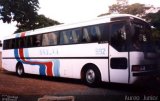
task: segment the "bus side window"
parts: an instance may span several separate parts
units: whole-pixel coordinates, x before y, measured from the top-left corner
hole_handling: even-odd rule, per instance
[[[41,46],[41,36],[43,35],[35,35],[34,39],[35,38],[36,39],[32,41],[35,41],[33,42],[35,47],[37,46]]]
[[[34,36],[29,36],[27,39],[27,47],[37,47],[41,46],[42,41],[41,43],[41,36],[43,35],[32,35]]]
[[[7,44],[6,48],[9,49],[11,49],[12,40],[10,38],[8,41],[7,39]]]
[[[58,32],[49,32],[51,33],[43,34],[42,41],[42,46],[55,45],[59,44],[58,43],[59,35],[58,37]]]
[[[17,38],[17,48],[21,48],[20,43],[21,45],[21,39],[19,38]]]
[[[48,46],[49,44],[49,39],[48,34],[43,34],[42,41],[42,46]]]
[[[92,26],[88,28],[89,32],[90,33],[92,42],[98,42],[96,41],[100,40],[101,36],[101,34],[100,30],[98,26]]]
[[[37,47],[41,46],[41,35],[34,35],[33,38],[33,47]]]
[[[146,27],[148,26],[143,25],[143,23],[132,22],[133,28],[133,34],[131,38],[131,50],[134,51],[142,51],[140,50],[150,51],[154,50],[151,45],[150,39],[148,35],[150,34],[149,30],[151,29]]]
[[[109,24],[102,24],[100,25],[99,25],[101,32],[102,36],[101,37],[101,42],[103,43],[104,42],[108,42],[109,40]]]
[[[60,34],[61,38],[60,36],[60,44],[64,45],[62,44],[68,44],[69,42],[68,35],[67,37],[67,32],[66,31],[62,31]]]
[[[78,35],[75,30],[72,30],[73,43],[78,43],[79,39],[78,40]]]
[[[97,24],[96,26],[90,26],[83,29],[83,38],[84,42],[97,42],[101,40],[101,37],[102,33],[100,28]]]
[[[3,43],[3,48],[4,50],[7,49],[6,45],[7,47],[6,43],[7,45],[7,40],[4,40]]]
[[[95,26],[96,33],[98,41],[102,40],[101,39],[102,32],[101,31],[99,26]]]
[[[73,34],[74,34],[72,30],[68,30],[66,31],[62,31],[60,35],[61,35],[60,42],[60,44],[70,44],[74,43]]]
[[[91,42],[91,39],[88,31],[87,28],[84,28],[83,31],[83,42]]]
[[[27,41],[25,37],[20,38],[18,39],[19,41],[18,40],[19,44],[19,48],[25,48],[26,46],[26,41]]]
[[[76,28],[78,29],[73,29],[72,31],[73,43],[81,43],[82,39],[82,29],[80,28]]]
[[[54,32],[50,33],[48,33],[49,45],[57,45],[58,43],[58,33]]]
[[[9,42],[9,47],[7,48],[12,49],[14,48],[14,39],[11,39],[7,42]]]
[[[15,39],[12,39],[12,47],[11,45],[12,49],[14,48],[17,48],[16,41]]]
[[[33,43],[32,36],[28,36],[27,38],[26,36],[27,43],[27,47],[33,47]]]
[[[116,50],[117,48],[117,50],[122,52],[123,51],[127,51],[127,35],[125,25],[124,23],[114,23],[116,24],[112,24],[111,33],[111,44]]]
[[[82,32],[81,28],[75,28],[77,29],[72,29],[60,32],[60,37],[61,35],[60,40],[60,44],[72,44],[81,43],[82,37]]]

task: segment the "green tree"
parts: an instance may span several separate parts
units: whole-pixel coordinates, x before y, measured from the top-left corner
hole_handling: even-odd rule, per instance
[[[17,26],[18,28],[16,32],[20,32],[29,30],[33,30],[39,28],[46,27],[54,25],[61,24],[57,21],[55,21],[51,19],[47,18],[43,15],[38,15],[37,11],[39,10],[39,4],[38,0],[0,0],[0,21],[1,19],[4,23],[8,22],[6,23],[12,23],[10,22],[15,21],[17,22]]]
[[[152,25],[157,29],[160,31],[160,9],[158,12],[154,13],[148,13],[145,17],[146,20],[152,24],[150,25]]]
[[[109,13],[112,13],[117,12],[121,14],[125,13],[128,14],[136,15],[140,17],[144,16],[145,15],[147,10],[151,8],[152,7],[148,7],[143,4],[135,3],[136,4],[129,5],[125,5],[125,6],[117,4],[113,4],[113,5],[109,7]]]
[[[30,22],[26,23],[18,24],[17,25],[18,28],[15,33],[24,31],[28,31],[28,30],[41,28],[51,26],[61,24],[59,22],[46,17],[43,15],[37,15],[34,21],[35,22]]]
[[[150,13],[145,16],[145,18],[151,25],[151,26],[155,27],[152,29],[152,32],[153,38],[155,42],[157,45],[158,46],[160,47],[159,44],[160,42],[160,9],[158,12],[154,13]],[[160,52],[160,48],[158,49]]]
[[[0,0],[0,19],[3,20],[4,23],[7,23],[5,22],[10,23],[12,21],[17,21],[17,23],[22,23],[20,24],[24,23],[22,24],[29,22],[33,22],[36,16],[37,16],[37,12],[39,8],[39,4],[38,0]]]

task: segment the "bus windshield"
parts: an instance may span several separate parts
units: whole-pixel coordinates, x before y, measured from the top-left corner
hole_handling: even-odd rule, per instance
[[[132,22],[132,30],[133,32],[131,38],[131,51],[139,51],[152,52],[154,51],[152,43],[151,34],[151,30],[150,26],[146,23],[136,22]]]

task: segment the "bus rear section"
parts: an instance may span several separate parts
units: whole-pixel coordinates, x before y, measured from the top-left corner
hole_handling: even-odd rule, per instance
[[[118,83],[126,83],[131,84],[136,83],[139,81],[143,82],[142,79],[146,79],[151,78],[157,75],[158,71],[157,60],[158,58],[154,50],[153,43],[151,37],[151,32],[149,24],[145,22],[142,20],[135,18],[127,19],[129,20],[115,21],[111,22],[110,25],[110,34],[109,54],[109,82]]]
[[[152,37],[151,29],[149,25],[149,24],[146,23],[138,20],[135,20],[131,22],[132,24],[132,29],[133,33],[131,37],[130,48],[130,54],[129,52],[130,60],[130,83],[138,82],[136,83],[138,83],[144,80],[148,80],[146,79],[144,79],[144,77],[149,78],[147,79],[152,78],[153,80],[154,76],[157,76],[159,71],[158,64],[158,63],[159,58],[157,53],[156,53]],[[139,80],[135,79],[138,78],[139,78]]]

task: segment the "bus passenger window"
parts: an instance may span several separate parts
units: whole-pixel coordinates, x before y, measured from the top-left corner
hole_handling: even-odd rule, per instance
[[[139,23],[135,22],[132,22],[133,34],[131,37],[131,50],[134,51],[153,51],[154,50],[151,44],[149,35],[150,33],[150,28],[149,28],[142,23],[138,22]]]
[[[16,48],[16,40],[14,39],[12,39],[12,46],[11,47],[13,48],[11,49]]]
[[[42,41],[42,46],[48,46],[49,44],[49,39],[48,34],[43,34]]]
[[[15,40],[14,39],[10,39],[9,42],[9,49],[13,49],[15,44]]]
[[[8,40],[8,49],[11,49],[12,40],[10,40],[12,39]]]
[[[95,26],[96,31],[97,35],[98,42],[103,42],[101,43],[105,42],[108,42],[109,38],[109,24],[104,23],[106,24],[102,24]]]
[[[124,23],[116,23],[112,25],[111,32],[111,42],[112,48],[113,46],[116,50],[121,51],[127,51],[128,46],[127,45],[127,34],[126,27]]]
[[[80,43],[82,39],[82,33],[81,28],[77,28],[79,29],[73,29],[72,31],[73,43]]]
[[[28,36],[27,38],[26,36],[27,43],[27,47],[32,47],[33,45],[33,40],[32,36]]]
[[[97,42],[101,40],[101,31],[99,26],[90,26],[83,29],[83,38],[84,42]]]
[[[49,41],[49,45],[57,45],[58,43],[58,34],[54,32],[53,33],[49,33],[48,35]]]
[[[72,30],[68,30],[66,31],[62,31],[60,35],[61,35],[60,40],[60,44],[72,44],[77,43],[75,42],[79,39],[75,39],[78,37],[76,35],[72,35],[76,33]]]
[[[61,35],[60,40],[60,44],[69,44],[69,41],[66,31],[62,31],[60,35]]]
[[[96,33],[98,41],[102,40],[101,39],[101,34],[102,36],[101,31],[99,27],[100,26],[95,26]]]
[[[59,44],[58,43],[58,33],[54,32],[49,32],[51,33],[43,34],[42,41],[42,46],[55,45]]]
[[[32,36],[33,46],[33,47],[37,47],[41,46],[41,35],[34,35],[36,36]]]
[[[83,41],[86,42],[91,42],[91,39],[88,31],[87,28],[84,28],[83,31]]]
[[[26,47],[26,38],[22,37],[24,38],[19,38],[18,42],[19,40],[19,48],[23,48]]]
[[[41,35],[36,35],[35,42],[36,46],[41,46]]]
[[[78,43],[78,36],[76,32],[74,31],[76,30],[72,30],[73,42],[74,43]]]

